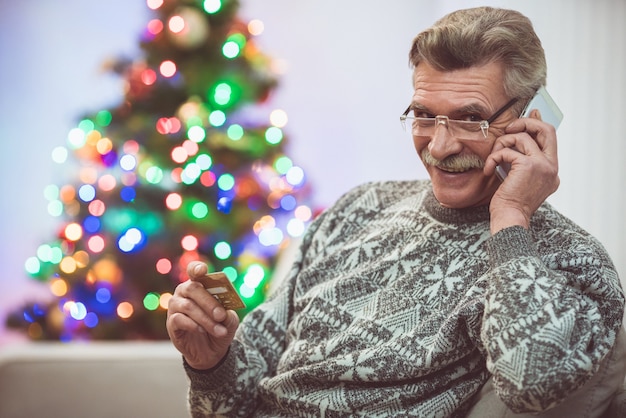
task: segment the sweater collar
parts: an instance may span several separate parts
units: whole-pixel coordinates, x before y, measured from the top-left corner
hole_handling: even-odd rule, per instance
[[[426,211],[435,219],[441,222],[446,223],[460,224],[465,223],[474,223],[488,221],[490,217],[489,208],[487,205],[460,209],[447,208],[442,206],[436,198],[431,188],[426,194],[424,202]]]

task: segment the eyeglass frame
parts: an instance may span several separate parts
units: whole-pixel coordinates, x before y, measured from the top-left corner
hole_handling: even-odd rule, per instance
[[[486,140],[488,137],[488,130],[491,123],[493,122],[507,110],[512,106],[520,100],[517,98],[513,98],[502,107],[495,112],[492,116],[487,119],[478,122],[484,137]],[[409,105],[400,117],[400,121],[403,126],[406,130],[406,121],[412,105]],[[448,126],[447,122],[451,121],[466,122],[466,121],[451,119],[447,116],[443,115],[438,115],[431,118],[436,122],[442,119],[446,119],[446,126]],[[438,125],[438,123],[435,123],[435,129]],[[421,119],[432,119],[430,118],[418,118]],[[415,116],[413,119],[417,119]]]

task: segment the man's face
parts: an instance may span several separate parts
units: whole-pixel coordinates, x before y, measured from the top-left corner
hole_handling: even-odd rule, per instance
[[[443,206],[453,208],[463,208],[488,204],[500,183],[496,175],[487,177],[483,173],[482,164],[490,153],[496,138],[503,135],[505,127],[515,119],[512,111],[508,110],[490,124],[488,139],[480,140],[466,140],[453,137],[447,126],[440,124],[432,136],[413,136],[414,145],[431,178],[435,197]],[[474,120],[486,120],[511,99],[504,93],[502,67],[501,63],[492,63],[477,67],[447,72],[439,72],[426,63],[421,63],[414,69],[413,78],[415,90],[411,104],[416,110],[416,116],[431,117],[439,115],[447,116],[451,119]],[[455,158],[473,161],[462,166],[453,162]]]

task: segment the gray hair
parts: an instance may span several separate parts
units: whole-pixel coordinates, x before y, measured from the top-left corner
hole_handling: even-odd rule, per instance
[[[452,12],[439,20],[431,27],[418,34],[413,41],[409,56],[410,64],[414,69],[421,62],[426,62],[439,71],[449,71],[483,65],[493,62],[503,63],[505,93],[511,98],[521,98],[515,109],[520,110],[526,101],[532,97],[536,89],[545,84],[547,68],[544,50],[530,20],[519,12],[511,10],[487,7],[480,7]]]

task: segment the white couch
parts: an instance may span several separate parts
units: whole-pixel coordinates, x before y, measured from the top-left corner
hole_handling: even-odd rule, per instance
[[[189,417],[187,409],[187,393],[188,383],[182,364],[182,358],[169,341],[157,342],[117,342],[61,343],[25,343],[6,346],[0,349],[0,418],[144,418],[166,418]],[[611,403],[612,393],[607,392],[606,384],[614,387],[616,378],[623,379],[626,362],[626,346],[621,344],[620,350],[616,350],[606,363],[606,372],[589,384],[586,394],[576,393],[563,407],[567,412],[563,415],[563,409],[558,408],[545,416],[563,418],[574,418],[579,416],[576,411],[589,411],[589,400],[605,406],[611,401],[610,408],[601,418],[626,417],[626,390],[620,391]],[[470,416],[474,418],[512,418],[525,415],[511,414],[487,385]],[[626,336],[622,334],[622,343],[626,340]]]
[[[169,341],[158,342],[34,343],[8,345],[0,349],[0,418],[32,418],[36,417],[53,418],[143,418],[165,418],[188,417],[187,406],[187,394],[188,382],[182,366],[182,358]]]

